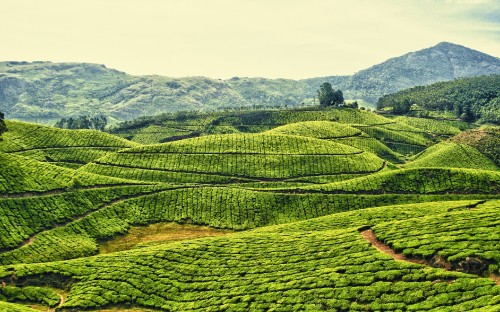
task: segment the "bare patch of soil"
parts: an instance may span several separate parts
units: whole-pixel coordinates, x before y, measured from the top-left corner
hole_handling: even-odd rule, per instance
[[[371,229],[365,229],[360,232],[364,239],[371,243],[373,247],[382,252],[390,256],[396,260],[409,262],[412,263],[422,264],[426,264],[427,263],[423,260],[410,259],[406,258],[403,254],[399,253],[397,253],[391,248],[387,245],[379,241]]]
[[[166,223],[156,223],[146,226],[133,226],[125,235],[116,237],[100,245],[99,252],[102,254],[120,251],[127,250],[139,247],[148,243],[176,241],[193,239],[205,237],[218,236],[226,235],[234,232],[229,230],[218,229],[206,226],[202,226],[190,224]]]

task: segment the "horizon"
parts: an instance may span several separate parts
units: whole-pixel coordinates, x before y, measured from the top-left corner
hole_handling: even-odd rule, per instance
[[[53,0],[40,3],[35,0],[7,1],[3,5],[8,15],[0,21],[4,41],[0,48],[2,58],[17,61],[47,61],[55,63],[94,63],[138,76],[196,77],[201,76],[216,79],[228,79],[235,77],[281,78],[298,80],[317,77],[350,75],[397,56],[431,47],[441,42],[450,42],[497,57],[500,53],[500,2],[493,0],[433,0],[399,2],[395,0],[372,1],[358,0],[349,2],[318,0],[308,2],[275,0],[271,1],[257,0],[253,2],[218,0],[207,3],[201,0],[191,0],[182,2],[151,0],[145,5],[134,0],[124,1],[111,0],[103,1],[92,0],[74,5],[62,0]]]

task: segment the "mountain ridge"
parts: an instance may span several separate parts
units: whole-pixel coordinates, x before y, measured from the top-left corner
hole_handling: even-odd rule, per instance
[[[418,85],[425,85],[440,81],[452,80],[459,77],[465,77],[494,74],[500,74],[500,59],[475,50],[447,42],[442,42],[434,46],[395,57],[349,76],[329,76],[298,80],[237,77],[224,80],[201,76],[176,78],[157,75],[134,76],[118,70],[108,68],[104,65],[88,63],[56,63],[40,61],[30,62],[0,62],[0,110],[6,113],[8,118],[47,123],[52,123],[60,118],[81,115],[93,115],[100,113],[118,120],[130,120],[141,116],[185,110],[206,110],[244,107],[251,108],[281,106],[293,107],[313,104],[317,89],[321,83],[328,81],[337,89],[342,90],[346,99],[361,99],[372,105],[383,95]]]

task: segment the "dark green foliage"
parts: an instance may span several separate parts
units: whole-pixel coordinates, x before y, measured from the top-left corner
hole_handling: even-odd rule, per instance
[[[344,103],[344,100],[342,91],[338,90],[333,90],[332,86],[330,83],[326,82],[321,85],[319,90],[317,92],[318,100],[320,104],[321,107],[337,106],[342,103]]]
[[[398,115],[400,115],[407,114],[410,110],[412,104],[408,98],[406,98],[401,102],[394,102],[392,108],[392,113]]]
[[[4,120],[4,115],[1,111],[0,113],[0,140],[2,139],[2,135],[6,130],[7,132],[7,128]]]
[[[107,124],[107,117],[100,115],[102,116],[95,116],[90,118],[89,116],[80,116],[76,118],[71,117],[67,119],[63,118],[54,125],[58,128],[69,129],[92,129],[97,130],[104,131]]]
[[[498,124],[500,114],[498,109],[498,99],[500,95],[500,76],[497,75],[458,79],[453,81],[445,82],[440,82],[427,86],[421,86],[408,89],[389,95],[384,96],[379,99],[376,108],[381,109],[385,107],[393,107],[393,110],[401,108],[405,108],[401,113],[405,114],[409,112],[406,108],[408,104],[415,104],[421,109],[435,111],[443,111],[454,112],[456,117],[468,122],[478,120],[484,123],[494,123]]]

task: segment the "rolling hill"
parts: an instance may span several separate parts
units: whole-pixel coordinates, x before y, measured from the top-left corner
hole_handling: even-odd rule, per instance
[[[500,195],[500,170],[490,157],[498,155],[481,141],[495,142],[497,126],[468,130],[469,125],[460,121],[438,124],[432,119],[382,116],[367,111],[344,108],[325,110],[270,110],[173,114],[134,120],[114,129],[117,135],[90,130],[67,130],[7,120],[8,129],[0,146],[0,308],[9,311],[137,310],[148,311],[329,310],[333,311],[424,310],[494,311],[500,304],[500,255],[498,251]],[[172,228],[172,224],[194,234],[198,227],[224,230],[223,236],[175,239],[160,234],[131,237],[136,228],[147,234],[151,229]],[[135,242],[113,252],[116,240]]]
[[[500,59],[459,45],[444,42],[429,48],[396,57],[350,76],[336,76],[297,80],[235,77],[225,80],[200,77],[173,78],[158,76],[133,76],[101,65],[84,63],[18,62],[0,62],[0,111],[5,113],[9,119],[18,119],[28,121],[53,124],[62,117],[72,117],[83,115],[105,114],[113,121],[131,120],[141,116],[156,115],[160,113],[193,110],[208,111],[221,108],[286,107],[295,107],[312,104],[318,88],[325,81],[331,82],[336,89],[341,89],[347,99],[363,99],[373,106],[380,96],[415,86],[431,84],[435,82],[452,80],[456,78],[495,74],[500,74]]]

